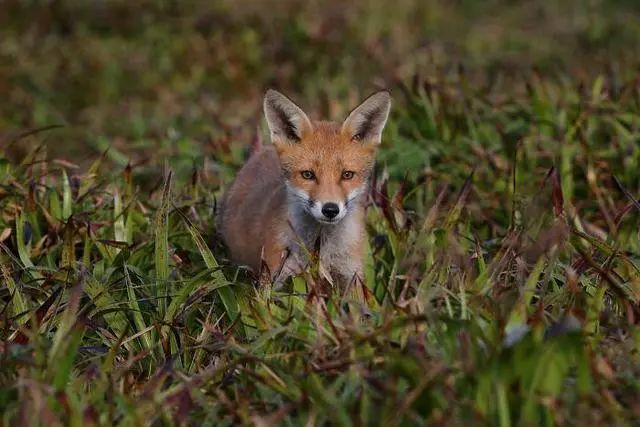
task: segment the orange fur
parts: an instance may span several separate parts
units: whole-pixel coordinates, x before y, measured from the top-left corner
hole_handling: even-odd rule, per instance
[[[311,122],[301,110],[285,97],[271,90],[265,99],[265,112],[271,131],[273,144],[265,146],[251,156],[239,173],[224,198],[220,221],[221,232],[235,263],[249,266],[257,274],[264,262],[276,281],[281,281],[303,269],[308,261],[306,254],[319,244],[320,262],[330,281],[342,283],[352,280],[354,275],[362,276],[362,263],[364,231],[364,210],[363,203],[381,132],[388,113],[389,99],[385,92],[372,101],[366,101],[342,124],[323,121]],[[338,211],[334,217],[329,217],[325,211],[332,203]]]

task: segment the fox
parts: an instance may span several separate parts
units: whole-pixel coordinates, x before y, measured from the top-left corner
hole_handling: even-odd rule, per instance
[[[310,253],[316,253],[320,274],[332,285],[344,287],[354,280],[363,280],[363,259],[365,248],[365,203],[376,156],[391,107],[391,95],[386,89],[371,95],[349,113],[342,123],[330,121],[312,121],[302,109],[286,96],[270,88],[264,96],[263,108],[272,144],[263,144],[253,152],[223,196],[219,218],[220,233],[229,251],[232,262],[245,266],[259,276],[266,271],[273,284],[282,284],[291,276],[299,274],[310,264]]]

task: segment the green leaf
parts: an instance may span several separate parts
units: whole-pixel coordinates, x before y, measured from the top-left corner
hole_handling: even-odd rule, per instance
[[[166,313],[169,290],[169,286],[168,282],[169,276],[169,256],[168,233],[168,216],[171,196],[172,174],[170,171],[165,180],[160,207],[156,213],[154,221],[155,245],[156,292],[156,296],[159,300],[159,304],[162,317]]]
[[[87,274],[85,281],[85,291],[98,310],[106,310],[112,308],[117,307],[120,302],[120,300],[114,297],[112,294],[103,283],[95,279],[91,274]],[[122,311],[104,313],[104,319],[117,337],[127,329],[128,321],[125,315]]]
[[[200,234],[193,225],[187,223],[188,230],[206,265],[212,273],[211,274],[212,281],[211,285],[216,289],[221,300],[225,308],[227,317],[230,322],[234,320],[240,315],[239,307],[235,293],[219,268],[218,263]]]
[[[12,312],[14,316],[28,312],[28,307],[26,301],[21,291],[16,284],[11,273],[11,264],[9,263],[4,255],[4,247],[1,248],[0,255],[0,269],[3,279],[4,284],[8,288],[11,300]],[[28,316],[22,316],[17,320],[19,324],[23,324],[28,320]]]
[[[146,324],[138,303],[138,300],[132,283],[127,265],[125,264],[123,268],[124,277],[129,304],[137,331],[139,333],[148,329],[148,325]],[[152,333],[144,333],[141,337],[143,348],[150,350],[153,348],[154,344],[153,340],[154,334]]]
[[[47,368],[50,376],[53,380],[54,386],[58,389],[62,389],[69,378],[74,361],[84,332],[84,328],[78,319],[78,314],[80,307],[80,301],[82,294],[82,287],[78,284],[72,288],[64,311],[61,316],[60,321],[55,332],[47,363]]]
[[[130,243],[127,239],[127,235],[125,225],[125,217],[120,196],[117,188],[114,192],[114,209],[113,213],[114,221],[114,239],[119,242],[123,242]]]
[[[26,214],[23,212],[16,217],[16,243],[20,260],[25,268],[34,279],[38,279],[42,277],[40,273],[37,271],[35,266],[30,257],[31,255],[31,241],[32,239],[30,230],[27,234],[27,229],[31,230],[26,221]]]
[[[65,221],[69,219],[72,214],[72,194],[69,179],[67,175],[66,170],[63,169],[63,198],[62,215],[62,219]]]

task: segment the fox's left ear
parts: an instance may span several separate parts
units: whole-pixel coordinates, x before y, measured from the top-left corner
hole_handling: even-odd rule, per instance
[[[377,144],[381,143],[381,135],[389,114],[391,103],[391,97],[388,91],[385,90],[374,93],[366,99],[356,108],[352,111],[342,125],[342,132],[347,134],[355,141],[360,141]]]

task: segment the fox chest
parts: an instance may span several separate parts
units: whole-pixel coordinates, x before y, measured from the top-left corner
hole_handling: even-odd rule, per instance
[[[287,246],[296,265],[293,272],[299,272],[309,264],[314,255],[318,257],[320,272],[325,276],[330,276],[333,282],[338,281],[342,282],[351,280],[355,274],[359,274],[361,269],[362,259],[361,261],[363,231],[360,225],[346,218],[341,224],[334,226],[317,226],[299,230],[296,237],[288,239]]]

